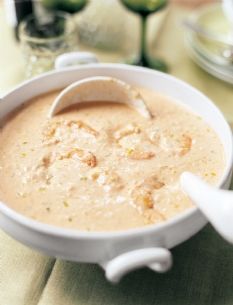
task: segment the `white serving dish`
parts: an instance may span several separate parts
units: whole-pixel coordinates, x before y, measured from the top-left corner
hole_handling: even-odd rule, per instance
[[[233,66],[228,59],[224,58],[222,54],[224,50],[230,50],[230,43],[232,43],[231,34],[231,27],[230,23],[227,19],[223,11],[222,3],[209,3],[193,11],[188,17],[188,19],[191,23],[196,24],[208,32],[213,33],[216,37],[218,39],[228,42],[229,44],[218,43],[204,38],[194,31],[186,29],[185,34],[185,42],[189,53],[191,57],[199,66],[210,74],[228,83],[233,84]]]
[[[41,223],[28,218],[11,209],[4,203],[0,201],[0,227],[10,235],[21,242],[46,254],[68,260],[80,262],[98,263],[105,269],[107,278],[112,282],[116,282],[126,273],[141,266],[147,266],[154,270],[161,272],[167,271],[172,264],[172,257],[169,249],[183,242],[195,234],[205,225],[207,221],[198,209],[194,207],[161,224],[118,232],[104,232],[96,233],[65,229]],[[221,178],[217,186],[228,189],[230,183],[232,166],[233,147],[231,131],[221,112],[217,108],[206,96],[187,84],[169,75],[144,68],[118,64],[90,64],[85,66],[67,68],[62,70],[53,71],[30,80],[22,84],[3,97],[0,103],[0,122],[5,115],[27,100],[40,94],[66,86],[82,78],[93,76],[109,76],[117,78],[129,83],[154,89],[172,98],[189,107],[203,118],[216,132],[221,140],[225,150],[226,164]]]

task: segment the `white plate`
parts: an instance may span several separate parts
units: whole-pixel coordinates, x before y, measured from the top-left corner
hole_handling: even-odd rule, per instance
[[[185,37],[187,48],[191,57],[199,66],[212,75],[218,78],[231,84],[233,84],[233,65],[227,65],[226,61],[220,54],[222,46],[221,47],[217,44],[210,42],[208,42],[193,31],[187,30]],[[193,22],[197,22],[201,26],[205,27],[209,31],[214,32],[217,36],[224,35],[225,40],[229,39],[229,31],[230,27],[228,21],[224,17],[221,6],[222,5],[214,3],[216,4],[206,5],[200,9],[196,10],[190,15],[189,19]]]
[[[197,51],[195,47],[193,47],[187,39],[187,48],[192,59],[204,70],[210,74],[228,83],[233,84],[233,71],[230,70],[232,69],[224,68],[226,67],[220,65],[214,64],[200,53],[200,52]]]

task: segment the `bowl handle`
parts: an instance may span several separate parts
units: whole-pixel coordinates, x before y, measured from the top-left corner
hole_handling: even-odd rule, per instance
[[[56,70],[78,65],[94,63],[98,63],[98,60],[95,54],[94,53],[86,52],[71,52],[69,53],[65,53],[61,55],[60,55],[56,58],[55,63],[54,65]]]
[[[111,260],[100,264],[105,271],[105,275],[108,280],[113,283],[118,283],[123,276],[131,271],[132,271],[141,267],[147,266],[154,271],[162,273],[167,271],[171,268],[172,264],[172,256],[170,251],[164,248],[148,248],[144,249],[134,250],[133,251],[122,254]]]

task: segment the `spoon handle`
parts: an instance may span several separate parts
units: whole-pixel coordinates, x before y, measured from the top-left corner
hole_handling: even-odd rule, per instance
[[[184,172],[181,176],[181,185],[183,190],[192,200],[197,206],[218,232],[220,235],[231,243],[233,243],[233,191],[222,190],[212,186],[203,181],[202,179],[189,172]]]

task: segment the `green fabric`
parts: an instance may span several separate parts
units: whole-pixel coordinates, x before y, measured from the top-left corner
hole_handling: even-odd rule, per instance
[[[157,274],[148,269],[137,270],[128,275],[116,286],[112,285],[105,280],[104,274],[100,267],[96,265],[71,263],[47,257],[20,244],[0,231],[0,305],[136,305],[233,305],[233,247],[221,239],[209,224],[205,229],[188,241],[172,250],[174,261],[174,265],[171,271],[165,274]],[[178,77],[186,80],[201,90],[214,100],[219,107],[223,110],[229,120],[233,123],[233,88],[203,71],[190,60],[184,47],[183,38],[183,32],[180,25],[182,19],[188,12],[184,9],[172,7],[161,32],[156,41],[151,30],[149,41],[151,53],[157,54],[166,59],[170,66],[170,72]],[[19,48],[10,35],[4,21],[4,14],[0,1],[0,93],[5,92],[22,79],[22,71]],[[154,21],[150,20],[152,26]]]
[[[59,260],[54,264],[54,260],[40,254],[25,247],[14,241],[3,233],[0,234],[0,305],[7,305],[92,305],[158,305],[176,304],[183,305],[233,305],[233,247],[221,239],[215,232],[209,224],[205,229],[188,241],[172,250],[174,265],[171,271],[165,274],[157,274],[148,269],[143,269],[133,272],[125,277],[118,285],[114,286],[106,281],[102,269],[96,265],[72,263]]]
[[[149,305],[175,304],[184,305],[192,304],[199,305],[214,305],[233,304],[233,246],[231,246],[218,237],[209,225],[200,233],[187,242],[182,245],[177,247],[172,251],[174,259],[174,266],[171,271],[165,274],[156,274],[148,269],[144,269],[133,272],[125,277],[118,285],[114,286],[110,284],[105,280],[103,272],[98,266],[92,265],[84,265],[61,261],[57,261],[49,280],[40,300],[39,305],[46,305],[50,304],[63,305],[97,304],[106,305],[144,304]]]

